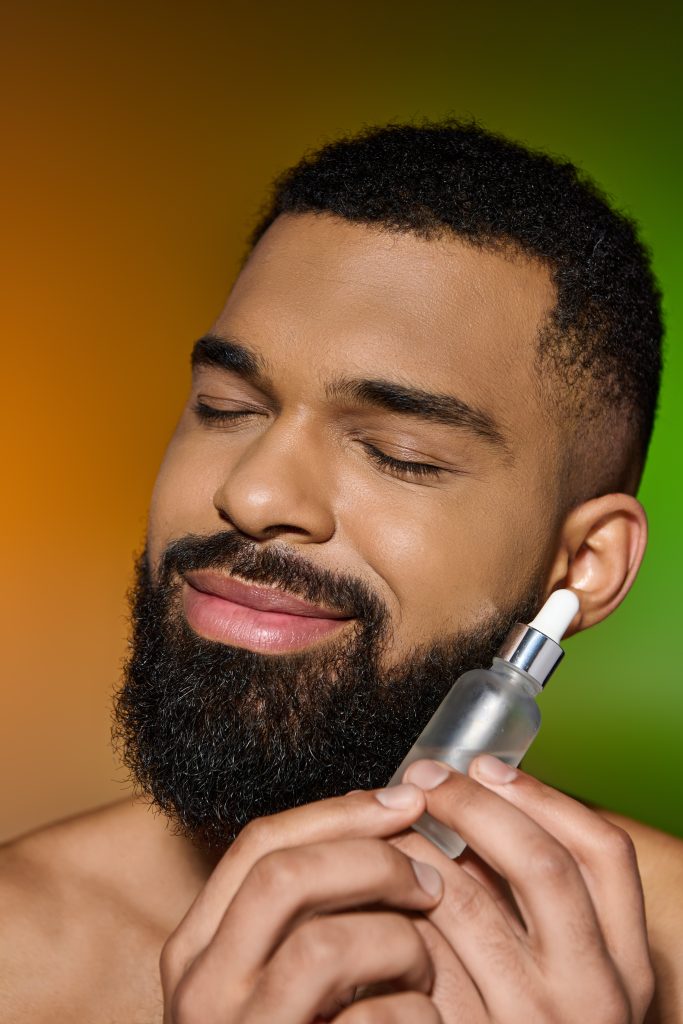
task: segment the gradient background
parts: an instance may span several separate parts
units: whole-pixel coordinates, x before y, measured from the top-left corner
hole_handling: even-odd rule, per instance
[[[683,427],[680,287],[676,264],[680,242],[680,5],[656,4],[440,4],[424,0],[416,4],[79,3],[4,5],[0,30],[3,118],[1,176],[4,296],[0,308],[4,346],[3,426],[2,579],[3,668],[0,752],[2,836],[119,797],[128,790],[108,747],[111,693],[125,649],[126,603],[133,553],[141,546],[150,491],[163,450],[186,394],[190,345],[211,323],[222,304],[250,227],[272,176],[314,145],[363,124],[423,115],[474,114],[489,126],[577,161],[641,224],[666,296],[668,357],[661,411],[641,497],[651,518],[651,543],[640,578],[624,607],[607,623],[569,643],[568,661],[542,698],[544,725],[525,766],[554,785],[683,835],[682,771],[683,673],[679,652]]]

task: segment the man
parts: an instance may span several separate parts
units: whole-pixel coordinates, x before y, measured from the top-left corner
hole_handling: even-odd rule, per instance
[[[487,664],[514,622],[528,620],[551,591],[568,586],[581,600],[572,633],[603,621],[625,597],[638,570],[646,542],[646,517],[635,496],[651,431],[659,382],[661,325],[657,290],[636,232],[576,170],[469,124],[376,128],[324,148],[281,177],[224,310],[192,353],[192,387],[154,488],[145,547],[137,563],[131,648],[116,706],[116,737],[140,796],[24,836],[4,850],[3,1021],[191,1024],[279,1022],[600,1022],[683,1021],[682,921],[683,842],[585,805],[488,756],[475,759],[467,776],[427,760],[412,765],[400,787],[382,788],[449,687],[464,669]],[[469,849],[454,863],[409,827],[425,809],[465,837]]]

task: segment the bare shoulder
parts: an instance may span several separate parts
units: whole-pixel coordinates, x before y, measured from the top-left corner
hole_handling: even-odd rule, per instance
[[[649,936],[657,983],[656,996],[646,1024],[683,1024],[683,898],[683,840],[619,814],[597,808],[598,813],[623,829],[630,835],[635,847],[644,892]]]
[[[41,990],[47,977],[58,976],[57,950],[62,949],[65,930],[59,907],[59,894],[32,854],[31,848],[26,849],[21,840],[0,848],[0,902],[3,908],[3,927],[0,933],[0,972],[4,981],[0,991],[0,1017],[12,1022],[30,1019],[30,1014],[41,1022]]]
[[[136,864],[131,862],[131,816],[130,800],[47,826],[0,847],[0,903],[3,909],[3,926],[0,932],[0,1019],[6,1024],[84,1021],[112,1024],[125,1020],[135,1024],[148,1024],[139,1014],[120,1015],[133,1007],[154,1007],[160,1002],[157,987],[158,951],[164,940],[163,924],[136,901],[137,884],[126,885],[126,874],[136,875]],[[123,977],[132,998],[124,1008],[117,990]],[[150,1024],[160,1018],[155,1014],[149,1017]]]

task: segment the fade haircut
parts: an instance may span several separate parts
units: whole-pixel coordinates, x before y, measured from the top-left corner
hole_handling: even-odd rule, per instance
[[[557,300],[538,337],[537,366],[553,410],[572,432],[572,461],[563,468],[574,502],[614,489],[637,489],[653,427],[661,373],[662,324],[659,291],[651,269],[649,255],[631,219],[613,208],[598,187],[570,162],[534,151],[469,121],[452,120],[376,126],[326,145],[280,175],[249,241],[249,253],[279,214],[317,213],[430,239],[454,235],[472,245],[538,260],[550,270]]]

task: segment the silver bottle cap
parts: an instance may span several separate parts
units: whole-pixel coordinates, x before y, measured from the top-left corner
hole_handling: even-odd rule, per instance
[[[559,642],[579,609],[579,600],[573,592],[568,590],[554,591],[530,625],[519,623],[515,626],[498,652],[498,656],[531,676],[543,686],[561,660],[564,654]]]
[[[518,623],[506,639],[497,656],[529,674],[543,686],[563,657],[564,652],[560,645],[529,625]]]

